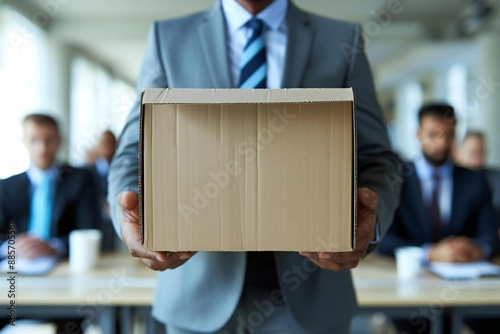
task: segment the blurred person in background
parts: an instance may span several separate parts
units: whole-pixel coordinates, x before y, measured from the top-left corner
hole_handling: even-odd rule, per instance
[[[7,249],[6,239],[9,223],[14,222],[16,230],[16,253],[18,257],[31,259],[43,256],[66,256],[68,249],[68,236],[71,231],[76,229],[93,228],[99,223],[100,219],[97,201],[97,194],[94,184],[92,175],[88,170],[80,169],[56,162],[56,155],[61,143],[61,137],[57,121],[51,116],[43,114],[30,114],[23,119],[24,141],[30,157],[30,166],[27,171],[0,181],[0,226],[1,256],[5,258]]]
[[[97,149],[94,147],[85,152],[85,162],[84,164],[89,167],[92,167],[94,164],[98,156]]]
[[[101,213],[101,222],[100,229],[103,233],[103,250],[110,251],[115,250],[116,240],[116,234],[111,219],[109,205],[107,201],[108,187],[108,183],[107,179],[111,162],[116,150],[117,140],[112,131],[106,130],[101,135],[96,149],[92,150],[93,162],[89,165],[94,175],[97,189],[99,194],[99,206]]]
[[[498,170],[490,169],[485,167],[486,154],[485,139],[483,133],[478,131],[472,131],[467,133],[462,142],[457,147],[455,151],[454,157],[457,164],[469,169],[483,171],[486,177],[492,192],[492,198],[497,220],[500,221],[500,171]]]
[[[422,148],[422,155],[408,166],[412,172],[405,180],[402,188],[400,205],[396,212],[395,218],[386,236],[382,241],[379,249],[382,254],[393,255],[396,248],[403,246],[423,246],[430,261],[465,262],[487,259],[498,251],[499,242],[496,230],[498,225],[495,219],[488,183],[483,173],[463,168],[452,163],[450,156],[455,136],[456,118],[452,107],[445,104],[430,104],[422,107],[419,113],[419,127],[417,136]]]
[[[422,148],[421,156],[406,166],[410,173],[405,179],[402,188],[399,207],[396,211],[395,218],[379,248],[381,254],[392,256],[397,248],[405,246],[421,246],[428,261],[443,262],[471,262],[490,258],[498,252],[500,242],[497,232],[499,225],[495,219],[489,186],[483,173],[454,165],[450,158],[455,136],[455,128],[457,120],[453,109],[449,104],[427,104],[421,108],[418,115],[419,125],[417,136]],[[424,319],[412,320],[411,326],[408,320],[393,321],[399,332],[412,333],[429,333],[428,321]],[[490,333],[486,322],[467,322],[468,325],[477,329],[476,333]],[[446,321],[445,328],[450,324]]]

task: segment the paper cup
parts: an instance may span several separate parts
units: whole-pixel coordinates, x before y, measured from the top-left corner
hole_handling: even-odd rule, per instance
[[[93,267],[94,267],[99,258],[102,235],[101,231],[92,229],[85,230],[75,230],[69,233],[69,263],[70,271],[76,273],[81,273],[87,271]]]
[[[410,247],[400,247],[395,250],[396,262],[398,278],[403,280],[410,279],[417,277],[421,272],[423,264],[425,254],[424,250],[419,247],[408,246]]]

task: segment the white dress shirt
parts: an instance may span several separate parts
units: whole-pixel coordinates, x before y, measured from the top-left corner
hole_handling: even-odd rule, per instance
[[[453,202],[453,164],[449,161],[437,168],[428,163],[423,156],[422,156],[415,161],[416,172],[420,181],[423,200],[425,205],[429,204],[432,198],[432,192],[434,188],[434,183],[433,176],[435,171],[439,174],[440,180],[439,207],[442,227],[446,227],[450,222]],[[491,253],[491,251],[488,245],[481,244],[476,242],[476,245],[482,249],[484,259],[488,259]],[[428,243],[422,246],[425,253],[425,258],[428,259],[430,250],[432,244]]]
[[[446,226],[449,222],[451,217],[452,207],[453,181],[453,165],[448,161],[441,166],[437,167],[437,168],[433,166],[422,156],[415,161],[416,172],[420,181],[424,205],[428,205],[431,203],[434,186],[434,181],[433,176],[436,171],[440,178],[439,203],[440,217],[441,225]]]
[[[453,166],[449,161],[437,168],[433,166],[421,155],[419,158],[415,160],[415,170],[420,182],[422,193],[422,198],[423,202],[426,207],[431,203],[434,186],[434,181],[433,176],[436,171],[439,175],[440,179],[439,203],[440,219],[442,226],[446,226],[450,221],[452,201],[453,181]],[[422,246],[425,260],[429,260],[430,250],[432,246],[432,243],[427,243]]]
[[[58,170],[57,166],[54,165],[45,170],[43,170],[33,165],[32,164],[26,172],[29,180],[31,184],[31,191],[43,182],[44,177],[49,177],[51,181],[51,189],[55,190],[55,183],[57,178]]]
[[[109,173],[109,169],[110,165],[108,161],[104,158],[102,157],[100,157],[95,160],[94,165],[98,175],[102,177],[104,177],[108,175]]]
[[[288,32],[285,19],[288,9],[288,0],[274,0],[270,5],[255,16],[265,23],[264,34],[264,38],[266,50],[268,71],[267,76],[267,88],[273,89],[282,88],[282,80],[285,60]],[[237,87],[239,81],[241,69],[240,66],[243,51],[253,31],[245,25],[254,16],[235,0],[222,0],[222,9],[225,17],[227,46],[231,77],[233,86]]]

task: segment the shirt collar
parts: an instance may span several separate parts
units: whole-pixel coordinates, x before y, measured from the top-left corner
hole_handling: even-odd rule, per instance
[[[48,177],[53,181],[56,177],[58,172],[58,168],[56,164],[54,164],[50,167],[44,170],[41,169],[32,164],[31,164],[28,170],[27,171],[28,178],[30,179],[31,184],[36,185],[40,184],[42,182],[43,178]]]
[[[423,155],[416,159],[415,163],[416,171],[418,175],[421,180],[431,180],[436,170],[441,179],[449,178],[452,174],[453,166],[449,159],[442,165],[438,167],[434,167],[427,161]]]
[[[245,26],[245,24],[254,16],[249,12],[235,0],[222,0],[222,9],[225,16],[229,31],[233,32],[238,30]],[[279,30],[285,19],[288,9],[288,0],[274,0],[271,4],[255,16],[262,20],[269,29],[274,30]]]
[[[108,161],[104,158],[102,157],[98,157],[100,158],[97,158],[94,164],[97,172],[100,176],[105,176],[108,174],[109,170],[109,165]]]

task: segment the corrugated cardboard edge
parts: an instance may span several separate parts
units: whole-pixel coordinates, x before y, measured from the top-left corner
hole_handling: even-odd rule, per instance
[[[353,171],[352,175],[353,179],[352,181],[353,187],[352,191],[353,199],[353,206],[352,224],[353,228],[352,233],[352,250],[354,251],[356,247],[357,220],[357,199],[358,177],[358,153],[357,130],[357,111],[356,111],[354,91],[351,86],[351,89],[353,94],[352,107],[352,112],[353,140]]]
[[[143,208],[144,180],[144,164],[142,150],[143,145],[144,141],[144,133],[143,129],[144,125],[144,105],[143,101],[145,93],[145,89],[144,88],[141,94],[140,119],[139,133],[138,164],[138,169],[139,173],[138,178],[138,186],[139,192],[138,196],[139,206],[139,231],[141,238],[141,242],[144,246],[144,219]]]

